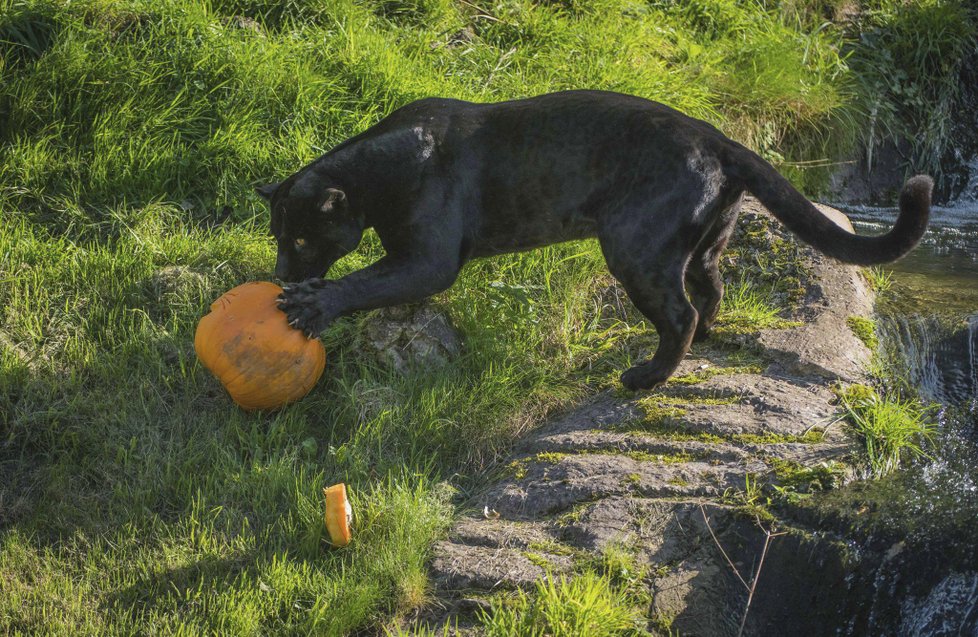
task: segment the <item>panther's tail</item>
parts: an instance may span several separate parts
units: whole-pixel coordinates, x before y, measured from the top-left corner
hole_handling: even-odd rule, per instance
[[[925,232],[929,217],[933,180],[927,175],[914,176],[905,183],[900,196],[900,212],[894,227],[885,234],[877,236],[858,236],[840,227],[824,215],[769,164],[748,149],[740,147],[735,152],[729,164],[734,177],[743,182],[747,190],[759,199],[764,206],[802,240],[825,254],[842,262],[860,265],[873,265],[897,260],[915,247]]]

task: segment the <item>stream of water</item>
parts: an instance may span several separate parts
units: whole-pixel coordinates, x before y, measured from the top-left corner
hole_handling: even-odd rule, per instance
[[[909,543],[942,556],[945,578],[927,594],[904,600],[902,630],[911,635],[978,634],[978,492],[978,169],[958,204],[933,208],[931,225],[921,245],[909,256],[887,268],[892,271],[892,286],[877,305],[880,343],[896,363],[897,375],[905,378],[923,400],[937,404],[938,431],[934,442],[928,449],[930,457],[910,464],[880,488],[891,490],[893,526]],[[878,233],[891,227],[897,210],[850,206],[846,211],[860,233]]]

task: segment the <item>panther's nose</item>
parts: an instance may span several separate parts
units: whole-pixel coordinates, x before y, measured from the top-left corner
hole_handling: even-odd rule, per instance
[[[290,282],[289,271],[287,265],[278,262],[275,269],[274,274],[275,277],[284,282]]]

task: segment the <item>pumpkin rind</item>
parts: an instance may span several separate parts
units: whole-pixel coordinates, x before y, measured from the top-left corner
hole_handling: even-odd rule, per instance
[[[325,351],[319,339],[309,339],[300,331],[289,326],[286,315],[278,307],[276,300],[283,290],[271,282],[250,282],[231,289],[211,304],[211,312],[201,319],[195,335],[195,350],[202,363],[219,379],[236,403],[246,410],[274,409],[305,396],[317,382],[325,367]]]
[[[322,489],[325,497],[325,523],[333,546],[342,547],[348,545],[351,539],[350,525],[352,520],[352,509],[347,498],[346,490],[344,482]]]

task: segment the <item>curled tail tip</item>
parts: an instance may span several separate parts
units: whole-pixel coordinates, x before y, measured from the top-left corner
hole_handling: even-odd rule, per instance
[[[907,180],[901,192],[901,205],[908,204],[916,206],[924,206],[929,209],[931,203],[931,199],[934,183],[933,179],[927,175],[916,175]]]

